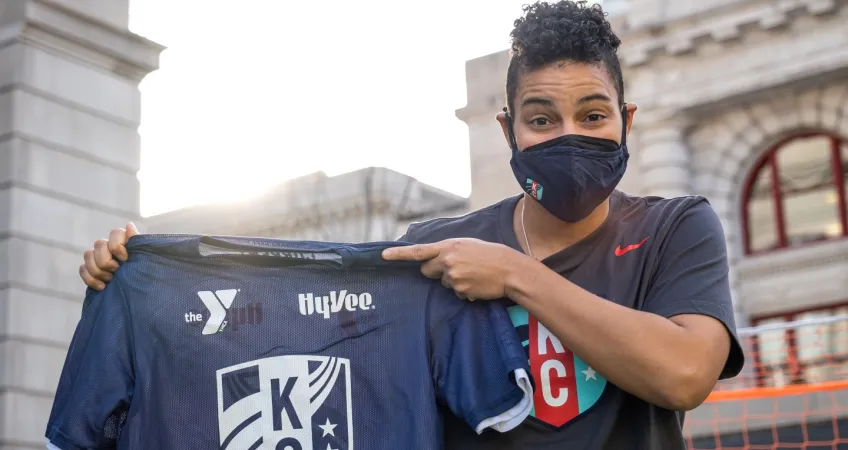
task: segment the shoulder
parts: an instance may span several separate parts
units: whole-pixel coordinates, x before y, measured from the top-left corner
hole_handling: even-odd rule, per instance
[[[656,262],[664,259],[678,257],[677,253],[696,247],[709,248],[718,256],[726,255],[725,237],[721,222],[706,197],[696,195],[667,198],[646,196],[642,197],[616,192],[616,213],[612,216],[614,220],[613,245],[624,247],[644,241],[649,249],[645,257]]]
[[[445,218],[438,218],[411,224],[403,236],[398,240],[415,243],[430,243],[453,238],[467,237],[490,241],[500,241],[500,221],[503,209],[515,204],[516,198],[509,198],[461,216]]]
[[[618,210],[616,215],[619,230],[627,235],[631,232],[660,239],[665,238],[683,229],[694,228],[703,230],[716,229],[721,233],[721,222],[706,197],[696,195],[667,198],[651,196],[641,197],[618,192]]]
[[[674,219],[693,214],[714,214],[708,200],[704,196],[695,195],[666,198],[654,196],[635,196],[620,192],[615,192],[619,197],[619,219],[626,222],[663,221]]]

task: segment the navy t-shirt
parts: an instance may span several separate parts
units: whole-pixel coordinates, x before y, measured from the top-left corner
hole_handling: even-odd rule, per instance
[[[726,245],[720,221],[706,200],[696,196],[669,199],[634,197],[615,190],[611,197],[609,217],[601,227],[585,239],[542,261],[545,265],[577,285],[598,296],[627,307],[656,314],[667,318],[681,314],[702,314],[716,318],[727,327],[733,343],[721,378],[733,377],[741,370],[744,359],[737,339],[729,284]],[[567,348],[539,322],[518,305],[509,306],[511,319],[523,343],[535,382],[534,410],[521,426],[503,435],[477,435],[466,425],[446,414],[446,440],[448,449],[479,450],[643,449],[648,450],[685,449],[682,429],[683,414],[652,405],[616,387]],[[461,217],[435,220],[411,225],[401,241],[428,243],[451,238],[469,237],[506,245],[520,251],[513,224],[514,212],[520,197],[514,197]]]
[[[508,430],[520,423],[530,411],[532,391],[526,359],[504,306],[490,302],[470,303],[459,300],[452,291],[420,275],[418,265],[383,261],[380,251],[398,243],[344,244],[190,236],[138,235],[128,242],[129,257],[103,292],[88,290],[82,313],[66,359],[46,433],[53,449],[223,449],[242,450],[441,449],[443,441],[439,404],[472,429],[488,433]]]

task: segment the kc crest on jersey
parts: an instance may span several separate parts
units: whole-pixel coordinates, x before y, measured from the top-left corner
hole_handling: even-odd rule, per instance
[[[531,417],[554,428],[560,428],[589,409],[597,402],[606,386],[607,381],[561,343],[545,326],[529,315],[525,309],[519,306],[513,306],[508,309],[512,321],[528,355],[531,371],[537,387],[534,393],[534,409],[531,413]]]
[[[282,450],[352,450],[353,445],[350,363],[348,359],[332,357],[301,355],[287,355],[262,359],[217,370],[218,416],[220,446],[221,450],[254,450],[259,449]]]

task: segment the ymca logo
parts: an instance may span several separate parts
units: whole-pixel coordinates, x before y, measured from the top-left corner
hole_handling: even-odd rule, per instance
[[[526,179],[525,187],[526,191],[536,200],[541,200],[543,193],[543,186],[536,181],[529,178]]]
[[[329,319],[331,313],[337,313],[344,309],[349,312],[353,312],[358,309],[363,311],[375,308],[371,294],[366,292],[358,295],[344,290],[330,292],[329,295],[317,296],[312,293],[298,294],[300,314],[306,316],[316,314],[323,315],[324,318]]]
[[[607,384],[607,380],[570,351],[545,326],[529,315],[525,309],[519,306],[513,306],[507,310],[527,353],[532,374],[538,385],[534,393],[534,409],[530,414],[534,419],[553,427],[560,428],[593,406],[599,399]]]
[[[224,331],[229,326],[230,330],[236,331],[240,326],[262,324],[264,317],[261,303],[249,303],[243,307],[232,307],[234,301],[239,289],[228,289],[213,291],[201,291],[197,294],[207,310],[206,317],[206,322],[203,328],[202,335],[209,335]],[[185,322],[191,324],[198,324],[204,321],[204,313],[191,311],[185,314]]]
[[[279,450],[353,450],[353,436],[350,361],[343,358],[302,355],[287,355],[262,359],[221,369],[216,372],[218,403],[219,443],[222,450],[274,449]]]

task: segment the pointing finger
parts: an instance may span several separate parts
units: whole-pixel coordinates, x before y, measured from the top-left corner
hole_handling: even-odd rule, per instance
[[[383,251],[382,255],[384,259],[396,261],[424,261],[432,259],[439,255],[439,248],[437,244],[420,244],[416,245],[404,246],[390,248]]]

